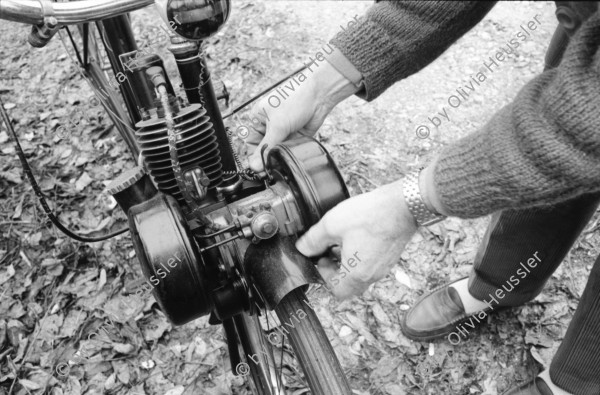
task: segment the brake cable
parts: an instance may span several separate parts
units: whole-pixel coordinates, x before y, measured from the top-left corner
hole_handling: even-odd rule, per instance
[[[88,237],[79,235],[74,233],[64,226],[54,214],[49,206],[41,189],[36,181],[17,136],[3,103],[3,102],[0,96],[0,114],[8,130],[10,135],[14,141],[16,151],[24,171],[45,213],[49,219],[58,229],[71,238],[81,242],[94,242],[103,241],[124,233],[130,229],[125,227],[117,231],[98,237]]]
[[[235,108],[227,114],[222,116],[222,119],[225,119],[233,115],[238,112],[261,97],[266,93],[270,91],[290,78],[299,73],[303,70],[309,66],[304,65],[286,76],[278,81],[274,83],[260,92],[253,97],[249,99]]]

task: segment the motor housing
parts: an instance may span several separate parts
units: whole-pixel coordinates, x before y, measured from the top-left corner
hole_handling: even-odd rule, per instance
[[[267,159],[266,170],[272,180],[263,190],[227,204],[209,206],[203,209],[212,226],[191,229],[176,198],[152,189],[146,198],[142,197],[148,176],[135,175],[120,188],[112,188],[122,207],[127,210],[133,243],[146,280],[162,310],[173,324],[180,325],[198,317],[213,313],[216,320],[223,321],[258,304],[273,309],[286,294],[297,288],[322,281],[313,262],[301,256],[294,246],[295,239],[315,223],[330,209],[350,196],[342,178],[327,150],[314,139],[305,137],[274,146]],[[123,202],[134,199],[135,204]]]
[[[130,208],[128,217],[131,234],[135,250],[147,283],[151,288],[156,300],[169,320],[176,325],[181,325],[198,317],[209,314],[213,307],[208,288],[204,263],[176,200],[172,197],[159,192],[152,199]]]
[[[266,165],[268,170],[277,181],[286,183],[293,192],[297,202],[301,205],[301,212],[305,223],[309,227],[316,223],[326,212],[342,201],[349,197],[349,193],[342,176],[332,158],[323,145],[312,138],[304,137],[287,141],[277,145],[269,152]]]

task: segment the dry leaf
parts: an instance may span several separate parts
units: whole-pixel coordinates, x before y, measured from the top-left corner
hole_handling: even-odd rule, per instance
[[[18,204],[15,209],[14,213],[11,218],[13,219],[17,219],[21,217],[23,208],[23,204],[25,196],[22,196]]]
[[[178,386],[177,386],[172,389],[171,389],[164,394],[166,395],[182,395],[186,388],[180,385]]]
[[[82,191],[93,182],[93,180],[89,175],[87,172],[83,172],[83,173],[77,181],[76,180],[75,187],[76,191],[80,192]]]
[[[114,351],[118,353],[125,354],[132,354],[135,349],[135,347],[131,344],[117,343],[113,343],[112,346]]]
[[[11,263],[10,265],[7,266],[6,270],[4,270],[0,271],[0,285],[1,285],[5,283],[16,274],[14,267]]]
[[[21,176],[20,174],[16,168],[15,168],[8,171],[0,171],[0,178],[3,178],[10,182],[14,183],[15,184],[20,184],[22,181]]]
[[[142,331],[144,335],[144,339],[147,341],[155,341],[159,339],[163,336],[166,331],[171,329],[171,325],[163,314],[153,316],[142,328]]]
[[[372,306],[373,315],[374,315],[376,319],[380,326],[390,326],[391,322],[388,316],[383,309],[378,303],[374,303]]]
[[[341,327],[339,332],[338,335],[340,337],[345,337],[350,335],[351,333],[352,335],[352,329],[349,327],[345,325]]]
[[[37,390],[43,388],[43,386],[33,381],[25,379],[19,379],[19,383],[24,387],[30,390]]]
[[[412,288],[411,281],[410,277],[400,268],[398,267],[394,267],[393,270],[394,276],[396,280],[397,281],[401,284],[402,284],[409,288]]]

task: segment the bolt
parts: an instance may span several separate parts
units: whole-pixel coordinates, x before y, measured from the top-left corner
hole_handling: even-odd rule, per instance
[[[58,25],[58,21],[57,20],[55,17],[47,17],[46,19],[45,17],[45,22],[48,27],[52,29],[53,28],[54,28]]]
[[[269,223],[264,223],[262,227],[262,232],[264,232],[266,234],[270,234],[274,231],[274,227],[273,224]]]
[[[200,180],[201,185],[206,187],[210,185],[210,179],[207,177],[202,177]]]

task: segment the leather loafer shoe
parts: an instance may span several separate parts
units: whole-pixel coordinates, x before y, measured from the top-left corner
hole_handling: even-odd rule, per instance
[[[538,377],[518,387],[509,390],[502,395],[553,395],[552,391],[547,385],[544,380]]]
[[[495,309],[488,308],[470,315],[466,314],[458,293],[455,289],[450,287],[454,282],[439,287],[419,299],[415,304],[404,316],[401,322],[401,330],[406,337],[412,340],[424,342],[444,337],[454,332],[458,341],[468,333],[470,329],[475,329],[477,324],[483,321],[488,313]],[[450,341],[454,344],[458,344],[452,341],[454,335]]]

